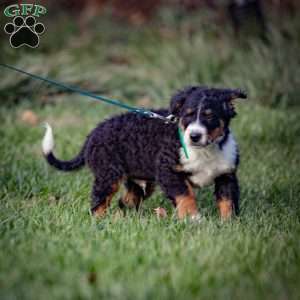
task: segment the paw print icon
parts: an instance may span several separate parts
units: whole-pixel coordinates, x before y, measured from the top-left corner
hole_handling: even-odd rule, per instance
[[[7,23],[4,27],[5,32],[10,35],[10,43],[13,48],[18,48],[24,45],[29,47],[34,48],[38,47],[40,40],[39,35],[43,34],[45,30],[45,26],[40,22],[36,22],[36,19],[32,16],[28,16],[24,18],[20,16],[16,16],[11,23]]]

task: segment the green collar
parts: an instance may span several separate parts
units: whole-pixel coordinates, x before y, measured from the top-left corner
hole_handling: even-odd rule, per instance
[[[179,139],[185,155],[188,160],[189,157],[186,144],[185,143],[183,134],[181,129],[178,125],[178,131]]]

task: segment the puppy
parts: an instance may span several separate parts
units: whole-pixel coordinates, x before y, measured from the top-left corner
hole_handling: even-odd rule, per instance
[[[112,200],[113,196],[118,190],[121,183],[125,183],[126,193],[120,201],[120,206],[129,206],[138,209],[142,200],[148,197],[153,193],[155,185],[159,185],[167,198],[171,200],[177,210],[177,214],[180,219],[187,217],[198,218],[198,212],[193,188],[215,184],[215,194],[221,218],[226,219],[230,218],[234,211],[237,215],[239,211],[239,187],[236,173],[239,161],[239,157],[237,144],[229,128],[231,119],[236,115],[233,103],[237,98],[246,98],[246,94],[239,90],[210,88],[199,86],[192,86],[181,90],[172,97],[169,110],[165,109],[154,111],[164,116],[171,114],[179,120],[177,124],[171,123],[167,124],[160,119],[153,119],[134,113],[128,113],[113,117],[99,124],[87,137],[78,155],[69,161],[61,161],[53,155],[54,141],[51,127],[47,124],[47,129],[43,140],[42,147],[45,158],[50,165],[61,171],[72,171],[87,165],[93,173],[94,177],[91,199],[91,211],[96,216],[104,216]],[[187,157],[177,131],[180,126],[187,152]]]

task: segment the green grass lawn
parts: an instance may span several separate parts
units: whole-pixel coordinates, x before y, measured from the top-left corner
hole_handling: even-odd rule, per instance
[[[106,105],[92,102],[77,95],[62,94],[51,96],[54,89],[44,84],[27,80],[22,76],[1,70],[0,145],[0,248],[0,299],[198,299],[300,299],[300,144],[299,70],[299,41],[297,32],[292,31],[288,44],[274,28],[272,32],[273,46],[267,46],[256,40],[242,46],[228,36],[219,37],[212,32],[199,32],[191,39],[175,31],[167,37],[159,34],[152,28],[129,29],[125,28],[107,32],[96,28],[81,45],[76,38],[70,38],[62,49],[50,42],[55,36],[55,29],[50,30],[40,49],[16,52],[3,45],[1,55],[6,54],[10,62],[33,72],[83,86],[137,105],[166,106],[171,93],[187,84],[197,83],[246,88],[249,94],[249,101],[237,105],[238,115],[232,126],[240,146],[241,160],[239,175],[241,186],[241,217],[225,224],[219,220],[211,188],[199,191],[196,199],[204,220],[199,224],[180,222],[174,217],[174,211],[160,191],[144,203],[140,213],[130,212],[124,217],[119,216],[115,201],[107,217],[96,221],[88,213],[92,177],[87,170],[66,174],[51,169],[43,159],[40,145],[44,130],[39,124],[32,126],[21,120],[24,110],[31,110],[41,121],[48,121],[54,128],[57,156],[65,159],[73,157],[79,149],[85,137],[98,122],[120,111]],[[165,206],[169,212],[168,219],[158,220],[153,213],[155,206]]]

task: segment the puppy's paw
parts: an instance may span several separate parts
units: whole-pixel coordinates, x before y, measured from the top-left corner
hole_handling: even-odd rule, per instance
[[[167,213],[165,209],[161,207],[157,207],[159,208],[155,208],[154,210],[156,214],[157,217],[160,218],[165,218],[167,217]]]
[[[200,224],[201,223],[203,219],[200,213],[197,213],[197,214],[190,216],[189,220],[193,223],[198,224]]]

